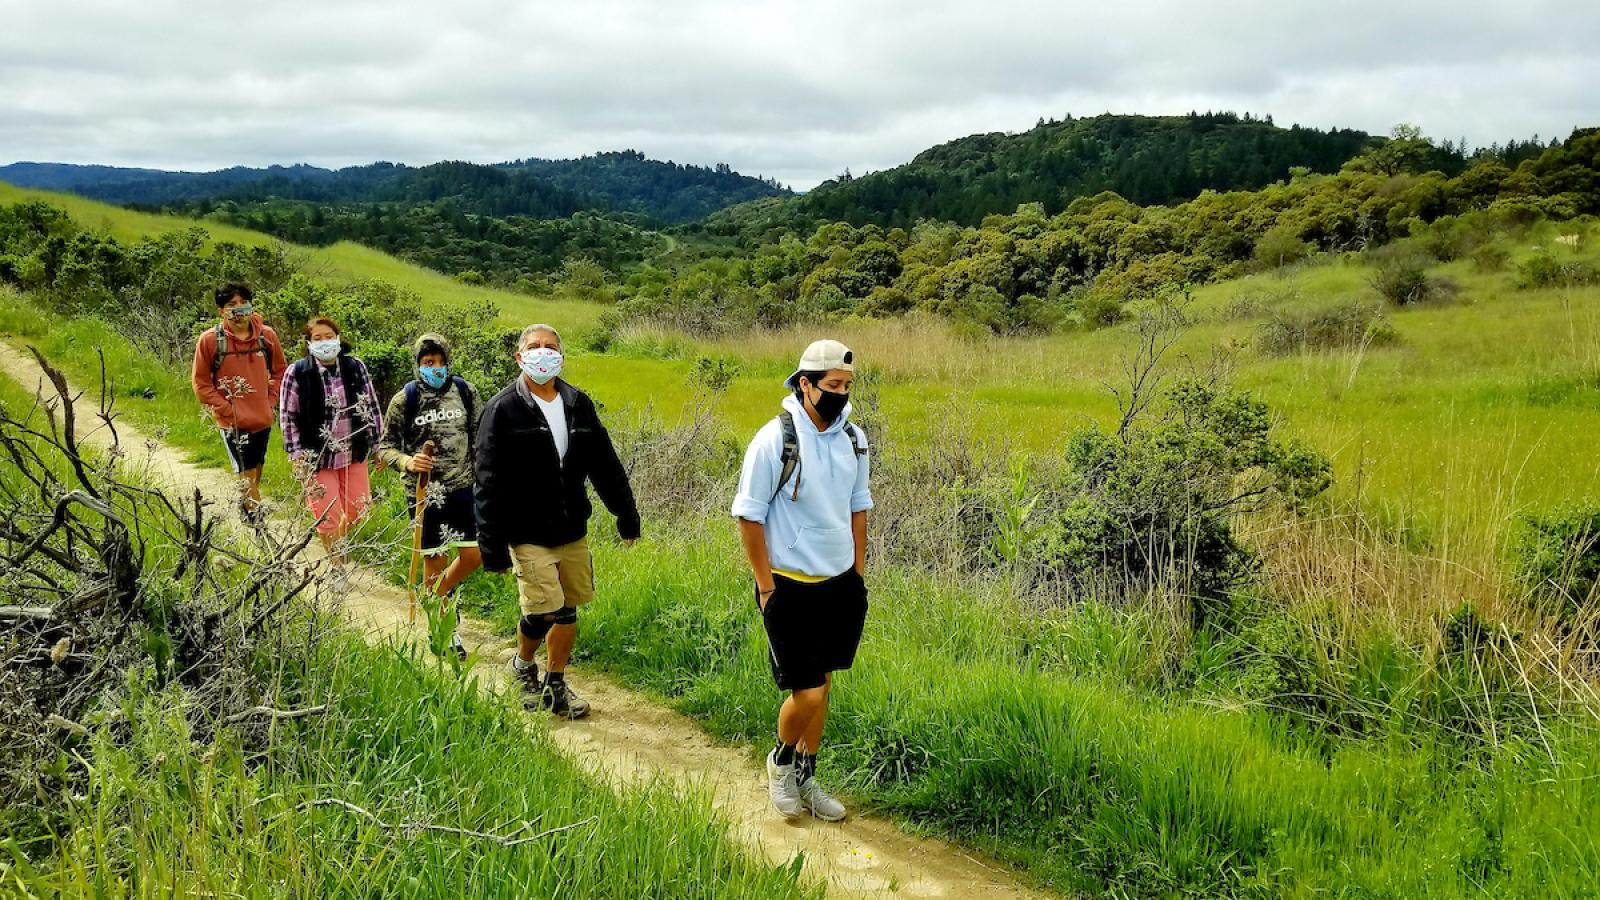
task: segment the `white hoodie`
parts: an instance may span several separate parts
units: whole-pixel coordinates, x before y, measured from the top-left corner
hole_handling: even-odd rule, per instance
[[[770,564],[774,569],[825,579],[841,574],[854,566],[855,554],[851,514],[874,507],[869,487],[869,456],[856,454],[856,444],[843,429],[851,411],[849,404],[829,427],[819,432],[798,399],[790,394],[782,404],[794,417],[800,465],[775,499],[783,447],[782,425],[776,418],[760,429],[745,453],[738,491],[730,511],[734,517],[764,524]],[[867,448],[865,436],[858,427],[855,432],[862,448]],[[795,489],[796,478],[800,481],[797,499]]]

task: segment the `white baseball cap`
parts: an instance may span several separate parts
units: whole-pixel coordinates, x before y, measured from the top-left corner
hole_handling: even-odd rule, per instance
[[[798,389],[798,377],[804,372],[819,372],[833,370],[854,371],[853,362],[853,352],[842,343],[834,340],[825,339],[813,342],[803,352],[796,370],[784,383],[791,390]]]

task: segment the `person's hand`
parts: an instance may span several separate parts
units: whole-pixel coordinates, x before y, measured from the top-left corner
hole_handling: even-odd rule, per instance
[[[410,457],[407,462],[406,467],[406,471],[414,473],[422,473],[431,472],[434,466],[434,457],[430,454],[422,453]]]
[[[635,545],[638,539],[629,538],[631,539],[625,539],[621,542],[625,548],[629,548]]]
[[[765,607],[776,590],[776,585],[764,588],[758,586],[758,606],[763,612]]]

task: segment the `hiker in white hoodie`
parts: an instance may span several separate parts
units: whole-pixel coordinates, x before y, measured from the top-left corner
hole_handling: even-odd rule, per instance
[[[745,453],[738,493],[732,507],[756,582],[756,597],[769,643],[769,661],[779,689],[789,692],[778,714],[777,743],[767,759],[770,798],[776,810],[787,818],[806,812],[830,822],[844,818],[845,807],[821,788],[815,776],[833,673],[851,666],[862,635],[868,604],[864,574],[867,540],[867,511],[872,508],[866,438],[849,420],[849,394],[854,378],[854,353],[837,341],[821,340],[806,348],[796,372],[784,383],[793,394],[783,399],[783,412],[759,431]]]

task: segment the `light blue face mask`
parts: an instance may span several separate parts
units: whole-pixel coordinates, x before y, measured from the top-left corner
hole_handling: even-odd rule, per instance
[[[424,366],[418,368],[419,375],[424,384],[431,388],[438,389],[445,385],[449,376],[448,366]]]
[[[329,362],[337,358],[342,348],[342,341],[338,338],[317,341],[308,341],[308,350],[313,357],[322,362]]]

